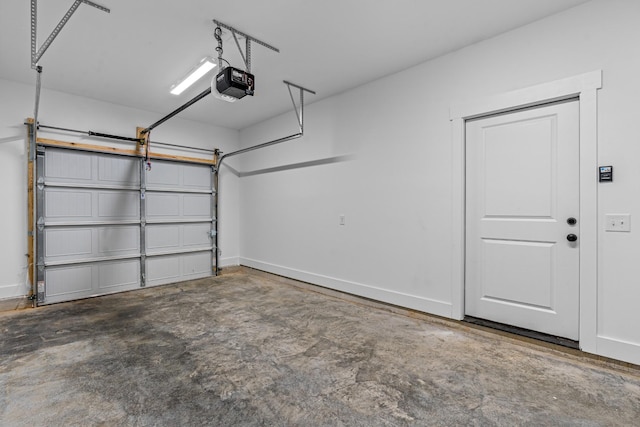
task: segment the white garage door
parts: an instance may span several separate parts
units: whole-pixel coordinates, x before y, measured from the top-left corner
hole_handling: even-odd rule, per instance
[[[37,232],[36,240],[38,304],[47,304],[134,289],[148,285],[156,285],[212,275],[213,250],[211,237],[212,215],[211,166],[162,161],[154,162],[152,171],[144,171],[140,158],[39,146],[38,150],[36,202]]]

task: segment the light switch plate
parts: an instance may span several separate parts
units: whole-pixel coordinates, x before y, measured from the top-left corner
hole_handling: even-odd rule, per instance
[[[630,214],[605,214],[605,231],[622,232],[630,232]]]

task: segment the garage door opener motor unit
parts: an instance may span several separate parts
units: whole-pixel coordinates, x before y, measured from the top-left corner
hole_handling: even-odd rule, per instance
[[[216,76],[216,88],[219,93],[225,95],[238,99],[242,98],[246,95],[254,96],[255,84],[254,75],[246,71],[232,67],[226,67]]]

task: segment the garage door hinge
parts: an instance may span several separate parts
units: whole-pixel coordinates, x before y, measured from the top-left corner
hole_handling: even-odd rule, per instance
[[[43,231],[45,223],[45,222],[43,218],[44,217],[40,217],[37,222],[37,225],[38,231]]]

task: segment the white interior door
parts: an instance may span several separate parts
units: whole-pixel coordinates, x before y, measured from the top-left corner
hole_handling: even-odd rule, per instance
[[[577,100],[469,121],[466,125],[466,256],[465,283],[465,311],[466,315],[576,340],[579,336],[579,108]]]

